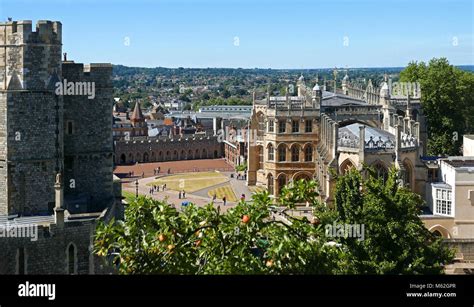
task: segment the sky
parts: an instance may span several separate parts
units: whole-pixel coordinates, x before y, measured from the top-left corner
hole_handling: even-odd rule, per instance
[[[68,59],[83,63],[102,62],[143,67],[205,67],[306,69],[313,68],[400,67],[411,61],[428,61],[434,57],[446,57],[453,65],[474,65],[474,0],[313,0],[155,0],[97,0],[0,0],[0,20],[5,22],[9,16],[16,20],[48,20],[61,21],[63,28],[63,52],[67,52]]]

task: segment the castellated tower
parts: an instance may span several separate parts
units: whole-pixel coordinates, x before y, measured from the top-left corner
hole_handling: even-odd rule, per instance
[[[63,99],[55,94],[55,83],[61,79],[61,22],[38,21],[34,32],[31,21],[13,21],[0,24],[0,215],[15,214],[38,214],[50,212],[54,206],[54,191],[55,173],[62,169],[62,121]]]
[[[62,67],[63,81],[72,82],[76,84],[83,84],[89,89],[94,89],[93,94],[79,95],[67,95],[63,96],[64,104],[64,179],[66,208],[72,213],[91,212],[101,211],[113,201],[113,183],[112,179],[113,167],[113,154],[112,113],[113,105],[112,64],[92,64],[88,65],[78,64],[71,61],[64,61]]]

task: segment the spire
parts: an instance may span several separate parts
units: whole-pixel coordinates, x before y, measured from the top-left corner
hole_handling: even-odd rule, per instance
[[[144,117],[141,110],[139,102],[137,101],[135,105],[135,107],[131,117],[130,118],[131,121],[133,122],[137,122],[144,121]]]

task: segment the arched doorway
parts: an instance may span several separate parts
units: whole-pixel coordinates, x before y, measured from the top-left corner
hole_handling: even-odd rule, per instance
[[[143,162],[149,162],[149,157],[148,153],[145,152],[143,155]]]
[[[125,154],[121,154],[120,157],[120,164],[125,164],[126,162],[126,158]]]

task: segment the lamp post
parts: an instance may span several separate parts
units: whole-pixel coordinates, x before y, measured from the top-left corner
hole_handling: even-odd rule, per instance
[[[138,188],[139,184],[137,179],[135,183],[136,191],[136,198],[138,198]]]

